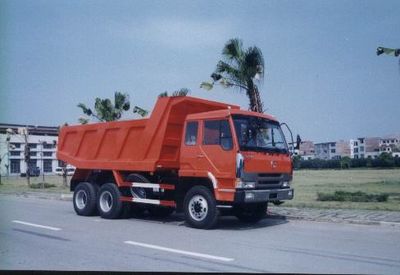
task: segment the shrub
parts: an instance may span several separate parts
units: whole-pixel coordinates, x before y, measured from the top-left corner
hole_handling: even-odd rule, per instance
[[[388,199],[389,195],[387,194],[368,194],[364,192],[359,191],[355,192],[341,191],[336,191],[333,193],[324,193],[318,192],[317,195],[317,200],[320,201],[338,201],[342,202],[346,201],[355,202],[386,202]]]
[[[49,188],[56,187],[56,185],[55,184],[47,183],[32,183],[30,186],[30,188],[35,189],[45,188]]]

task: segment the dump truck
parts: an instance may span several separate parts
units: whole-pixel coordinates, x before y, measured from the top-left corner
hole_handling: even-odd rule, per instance
[[[266,216],[268,202],[279,202],[292,199],[295,193],[291,185],[293,170],[291,154],[280,124],[274,116],[243,110],[238,106],[186,96],[159,97],[149,118],[97,123],[83,125],[65,126],[60,129],[57,158],[77,167],[70,181],[70,189],[73,193],[73,206],[78,215],[89,216],[97,214],[106,219],[117,219],[130,213],[141,214],[145,213],[160,217],[168,216],[175,211],[184,213],[186,223],[191,227],[207,229],[215,226],[219,215],[233,215],[245,222],[256,222]]]

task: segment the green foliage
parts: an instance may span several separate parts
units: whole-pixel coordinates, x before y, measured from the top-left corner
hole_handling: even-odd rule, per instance
[[[343,169],[349,169],[351,166],[351,161],[350,157],[346,157],[348,156],[341,158],[340,163],[340,167]]]
[[[148,111],[141,108],[137,106],[135,106],[133,110],[133,113],[137,113],[142,117],[144,117],[148,115]]]
[[[317,200],[320,201],[338,201],[342,202],[346,201],[353,202],[385,202],[388,200],[389,196],[388,194],[368,194],[364,192],[360,191],[353,192],[343,191],[336,191],[333,193],[326,193],[318,192],[317,195]]]
[[[57,186],[55,184],[44,182],[46,183],[42,183],[38,182],[40,183],[32,183],[30,186],[30,188],[34,189],[47,188],[52,188]]]
[[[181,89],[174,91],[171,96],[175,97],[180,96],[188,96],[186,95],[190,93],[190,90],[187,88],[181,88]],[[167,97],[169,96],[167,91],[166,91],[162,93],[160,93],[158,97]]]
[[[257,47],[251,47],[244,49],[241,39],[236,38],[234,39],[230,39],[225,45],[222,52],[223,59],[218,62],[216,68],[215,72],[211,74],[212,82],[202,82],[199,87],[209,91],[213,88],[215,83],[218,83],[225,88],[235,87],[241,90],[245,90],[250,102],[249,105],[249,109],[253,111],[263,113],[263,104],[261,101],[257,85],[254,82],[259,81],[264,77],[264,59],[261,50]]]
[[[400,167],[400,158],[394,157],[390,154],[384,152],[377,158],[371,158],[351,159],[348,157],[344,157],[339,160],[324,160],[320,159],[304,160],[297,160],[294,167],[297,169],[338,169],[361,168],[389,168]]]
[[[105,99],[97,98],[95,100],[94,111],[86,106],[86,105],[80,102],[77,106],[82,109],[83,113],[89,117],[80,117],[78,121],[82,124],[87,124],[90,119],[88,118],[92,117],[100,121],[114,121],[120,119],[123,113],[124,112],[130,110],[130,103],[128,94],[124,94],[120,92],[115,92],[114,97],[114,104],[110,99],[106,98]],[[141,112],[136,112],[140,115],[143,116],[147,115],[148,112],[140,108]]]

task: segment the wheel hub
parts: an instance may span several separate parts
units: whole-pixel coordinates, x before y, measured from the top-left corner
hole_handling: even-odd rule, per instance
[[[100,207],[103,212],[109,212],[111,209],[113,205],[113,200],[112,195],[109,191],[105,191],[101,193],[100,198]]]
[[[201,221],[205,219],[207,215],[208,211],[208,204],[206,200],[203,196],[199,195],[195,195],[197,196],[192,197],[189,203],[189,211],[190,215],[193,219],[197,221]]]
[[[84,209],[87,203],[87,195],[85,190],[79,190],[76,195],[75,199],[75,203],[78,209],[82,210],[83,209]]]

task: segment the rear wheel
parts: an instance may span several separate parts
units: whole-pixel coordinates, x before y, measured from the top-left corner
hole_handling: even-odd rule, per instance
[[[195,228],[204,229],[209,229],[215,226],[218,218],[218,210],[216,206],[216,201],[211,191],[207,187],[203,186],[195,186],[190,189],[185,196],[184,201],[184,209],[185,219],[187,223],[191,226]]]
[[[266,216],[267,208],[267,203],[263,204],[253,204],[240,207],[238,207],[233,211],[235,211],[235,215],[240,221],[250,223],[255,223],[261,220]]]
[[[124,204],[120,199],[121,195],[119,188],[115,184],[111,183],[107,183],[102,185],[99,191],[97,202],[97,206],[99,213],[102,218],[109,219],[116,219],[120,217],[122,213]]]
[[[97,194],[98,190],[98,186],[87,182],[80,182],[76,187],[74,191],[73,200],[74,209],[75,211],[78,215],[87,216],[95,215],[97,213],[96,202]]]

